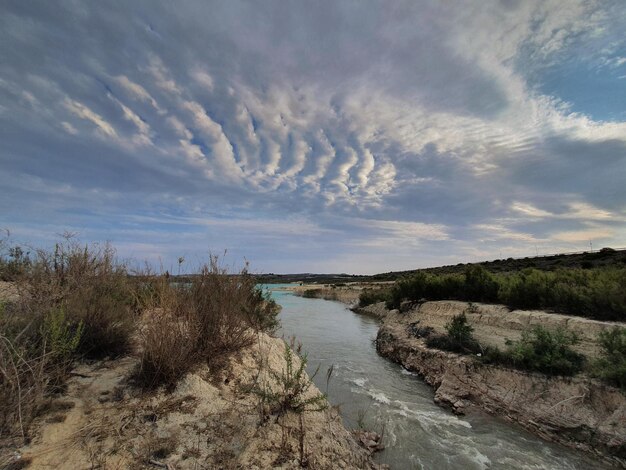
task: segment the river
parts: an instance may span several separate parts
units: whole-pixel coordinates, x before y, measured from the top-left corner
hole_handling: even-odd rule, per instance
[[[330,404],[339,406],[347,428],[355,428],[361,425],[368,429],[383,432],[386,449],[375,456],[377,462],[391,464],[392,469],[478,470],[483,469],[585,469],[606,468],[583,454],[542,440],[515,426],[494,417],[480,414],[458,417],[433,403],[434,391],[413,374],[377,354],[374,342],[378,328],[378,320],[354,313],[338,302],[303,298],[274,286],[269,286],[272,297],[282,306],[280,333],[286,338],[294,336],[301,342],[308,357],[307,371],[312,375],[319,366],[319,371],[314,380],[320,390],[327,392]],[[332,365],[334,369],[327,389],[326,373]]]

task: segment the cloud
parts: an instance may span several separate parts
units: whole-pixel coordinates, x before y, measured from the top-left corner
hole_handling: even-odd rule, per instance
[[[585,202],[572,202],[567,204],[568,209],[559,213],[554,213],[540,209],[530,204],[518,202],[513,202],[511,209],[526,216],[533,218],[544,218],[567,219],[572,219],[584,221],[597,220],[608,220],[615,219],[617,215],[607,210],[601,209]]]
[[[75,115],[88,121],[92,122],[105,137],[117,138],[117,133],[111,124],[103,119],[102,117],[84,105],[72,99],[66,99],[64,104],[67,109]]]
[[[135,98],[139,100],[149,102],[156,110],[161,111],[155,99],[140,85],[133,82],[123,75],[121,75],[114,78],[116,82],[132,95]]]
[[[615,232],[609,228],[603,228],[600,227],[586,230],[573,231],[559,232],[552,235],[552,237],[556,240],[567,242],[587,242],[595,240],[604,240],[611,239]]]
[[[433,0],[358,3],[321,2],[314,10],[307,4],[190,1],[180,5],[141,1],[120,5],[35,2],[35,7],[9,1],[0,20],[0,138],[4,144],[0,152],[3,225],[16,226],[34,242],[57,230],[78,229],[93,239],[117,239],[127,250],[152,256],[175,256],[175,244],[200,254],[208,244],[254,258],[269,270],[338,267],[339,260],[354,271],[377,271],[515,253],[581,248],[589,237],[617,245],[626,223],[626,119],[617,97],[598,104],[583,68],[615,86],[624,57],[622,2],[572,0],[565,9],[559,0],[497,1],[444,5]],[[612,119],[599,119],[591,110],[590,102],[613,111]],[[578,81],[583,84],[575,93],[559,93]],[[579,68],[558,70],[574,58]]]

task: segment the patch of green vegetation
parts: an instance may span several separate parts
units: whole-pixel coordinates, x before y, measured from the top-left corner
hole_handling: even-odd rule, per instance
[[[610,330],[602,332],[599,337],[599,342],[602,349],[602,355],[595,363],[593,369],[594,375],[613,385],[626,390],[626,328],[616,327]]]
[[[387,303],[388,308],[398,308],[401,302],[406,299],[411,301],[448,299],[483,302],[502,303],[512,308],[529,309],[545,309],[597,319],[625,321],[626,317],[626,267],[606,267],[587,269],[572,269],[562,268],[552,271],[541,271],[530,267],[518,272],[503,274],[494,274],[479,265],[471,265],[466,267],[463,274],[434,274],[419,272],[413,276],[396,282],[390,291]]]
[[[389,300],[389,289],[382,288],[384,289],[364,289],[359,296],[359,307],[364,307],[376,303],[381,302],[385,302]]]
[[[50,312],[44,317],[42,329],[42,335],[47,344],[49,352],[56,361],[62,362],[64,361],[69,362],[79,346],[84,326],[81,320],[76,325],[67,320],[65,312],[61,307]]]
[[[319,298],[320,295],[322,291],[321,289],[307,289],[303,291],[302,296],[302,297],[307,298]]]
[[[474,338],[472,334],[474,328],[468,324],[466,315],[463,313],[453,317],[451,321],[445,325],[447,335],[428,335],[426,339],[426,346],[434,348],[464,354],[474,354],[479,353],[483,350],[480,345]]]
[[[537,326],[523,332],[521,340],[509,343],[506,350],[502,351],[497,348],[488,348],[483,356],[483,360],[488,363],[496,363],[523,370],[534,371],[552,375],[563,375],[570,376],[582,371],[585,357],[570,348],[577,343],[578,339],[574,333],[561,329],[549,330],[540,326]]]

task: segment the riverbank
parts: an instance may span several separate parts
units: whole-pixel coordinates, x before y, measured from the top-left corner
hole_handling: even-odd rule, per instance
[[[10,458],[13,465],[24,464],[23,468],[175,468],[179,469],[212,468],[301,468],[303,462],[311,468],[329,469],[336,468],[381,468],[372,462],[368,453],[344,427],[337,411],[332,408],[301,413],[289,412],[280,418],[263,414],[258,395],[252,392],[254,385],[271,377],[270,369],[279,374],[285,369],[285,345],[283,341],[261,333],[254,345],[232,357],[216,378],[205,365],[186,375],[171,392],[162,389],[146,394],[132,385],[128,378],[139,362],[132,357],[80,365],[74,369],[65,393],[50,400],[33,425],[33,438],[29,445],[14,449]],[[306,393],[309,398],[320,394],[314,384]],[[298,367],[299,359],[294,356],[294,366]]]
[[[449,302],[439,301],[404,307],[404,312],[386,310],[382,302],[357,310],[376,316],[382,320],[377,339],[377,349],[382,355],[403,365],[406,369],[417,373],[435,389],[435,402],[460,414],[477,410],[482,410],[517,423],[545,439],[589,452],[615,465],[626,467],[626,397],[618,390],[586,377],[565,378],[527,372],[480,363],[476,358],[428,348],[423,339],[412,334],[410,326],[430,327],[439,332],[453,316],[468,310],[469,304],[462,302]],[[614,326],[608,323],[539,312],[511,312],[500,306],[473,304],[467,316],[475,331],[476,337],[490,345],[500,345],[508,338],[516,338],[528,325],[540,325],[546,327],[563,326],[579,333],[582,339],[578,349],[591,357],[597,352],[593,340],[600,330]]]
[[[296,295],[308,298],[314,298],[332,301],[338,301],[350,307],[355,307],[358,303],[360,295],[364,290],[392,284],[388,282],[375,283],[369,282],[355,282],[353,283],[323,284],[309,284],[305,283],[291,284],[279,287],[278,290],[282,290],[291,292]]]

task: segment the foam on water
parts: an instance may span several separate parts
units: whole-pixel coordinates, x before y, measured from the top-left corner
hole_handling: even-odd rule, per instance
[[[426,425],[439,426],[445,425],[448,426],[458,426],[471,429],[472,425],[467,421],[463,420],[456,416],[443,411],[439,412],[426,411],[424,410],[410,408],[407,403],[398,400],[394,400],[395,409],[396,413],[410,419],[412,418],[417,420]]]
[[[386,396],[384,392],[380,391],[373,391],[369,390],[368,393],[374,400],[378,402],[387,405],[391,404],[391,400]]]
[[[369,381],[365,378],[355,378],[357,379],[352,379],[351,382],[360,387],[364,387],[366,382]]]

